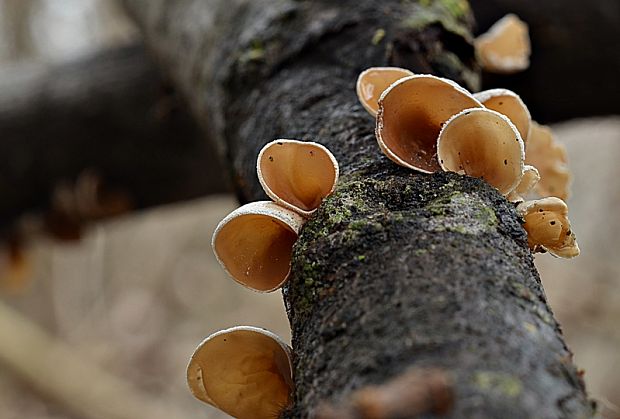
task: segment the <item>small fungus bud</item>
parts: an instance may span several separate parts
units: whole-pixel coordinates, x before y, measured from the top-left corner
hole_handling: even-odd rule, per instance
[[[529,165],[525,165],[524,168],[523,176],[519,184],[508,196],[509,201],[514,202],[520,202],[524,201],[524,197],[534,188],[540,179],[539,171],[534,167]]]
[[[339,167],[335,158],[329,150],[319,143],[280,139],[269,143],[263,147],[258,156],[257,163],[257,172],[259,181],[268,196],[278,204],[290,209],[306,217],[313,213],[318,207],[323,199],[334,191],[339,175]]]
[[[376,137],[382,151],[392,160],[398,164],[425,173],[431,173],[440,169],[437,159],[437,138],[443,124],[452,116],[466,109],[483,106],[471,94],[453,81],[430,75],[415,75],[401,79],[392,85],[384,92],[379,100],[379,110],[376,123]]]
[[[529,58],[531,53],[531,49],[528,26],[514,14],[508,14],[498,21],[485,33],[479,36],[474,42],[477,57],[480,64],[485,71],[496,73],[510,74],[525,70],[529,67]]]
[[[496,111],[508,117],[511,121],[518,129],[527,148],[527,140],[530,130],[531,118],[530,113],[526,105],[516,93],[506,89],[491,89],[474,94],[474,97],[482,103],[485,107]]]
[[[378,101],[382,93],[392,84],[402,78],[415,74],[407,69],[396,67],[372,67],[360,73],[357,80],[356,87],[356,91],[359,99],[364,108],[373,116],[376,116],[379,108]]]
[[[248,326],[239,326],[214,333],[202,342],[191,357],[187,370],[187,381],[192,394],[198,399],[217,408],[230,415],[240,419],[259,419],[278,418],[283,410],[290,404],[293,386],[290,348],[276,335],[266,330]]]
[[[236,281],[247,288],[260,292],[270,292],[280,288],[289,277],[292,249],[304,220],[299,214],[269,201],[260,201],[246,204],[232,212],[219,223],[215,230],[212,241],[212,246],[217,260],[228,274]]]
[[[483,179],[496,188],[505,195],[511,192],[521,181],[524,168],[524,145],[518,130],[507,117],[495,111],[484,108],[475,108],[466,110],[452,117],[444,126],[439,135],[437,149],[441,167],[445,170]]]
[[[568,218],[568,208],[564,201],[556,197],[549,197],[538,200],[523,202],[517,206],[517,210],[523,218],[525,222],[524,227],[528,234],[528,245],[533,252],[540,252],[547,251],[556,257],[571,258],[578,256],[580,251],[578,246]]]
[[[540,174],[540,182],[536,185],[535,189],[538,194],[542,196],[549,195],[556,196],[563,200],[569,199],[570,191],[570,186],[571,176],[568,166],[568,156],[565,146],[554,138],[551,128],[532,122],[531,130],[525,159],[526,163],[536,167]]]

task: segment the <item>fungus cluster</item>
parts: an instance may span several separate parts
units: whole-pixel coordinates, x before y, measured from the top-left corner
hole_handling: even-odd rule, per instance
[[[215,229],[212,244],[216,258],[227,273],[236,281],[247,288],[260,292],[271,292],[281,287],[289,276],[292,249],[304,220],[316,210],[323,199],[334,190],[339,174],[339,168],[336,159],[328,149],[317,143],[292,140],[276,140],[265,145],[258,155],[257,164],[257,173],[259,181],[265,192],[273,201],[262,201],[249,203],[238,208],[222,220]]]
[[[570,179],[565,149],[553,137],[550,130],[532,121],[529,110],[517,94],[507,89],[494,89],[472,94],[451,80],[425,74],[412,75],[406,70],[388,67],[375,67],[362,72],[357,81],[358,97],[364,108],[376,118],[376,139],[381,150],[390,159],[400,165],[424,173],[432,173],[439,170],[450,171],[483,179],[513,202],[519,204],[518,208],[525,221],[524,226],[529,236],[529,244],[532,251],[547,251],[556,256],[568,258],[578,255],[579,251],[566,214],[568,209],[562,200],[567,198]],[[542,202],[545,206],[545,224],[528,212]],[[532,191],[556,196],[538,201],[522,202]],[[550,198],[565,205],[548,205]]]
[[[257,161],[257,173],[259,181],[265,192],[273,201],[261,201],[248,203],[233,211],[218,224],[213,235],[212,245],[216,258],[223,268],[236,282],[256,292],[271,292],[281,287],[289,277],[293,246],[305,221],[318,207],[323,199],[334,191],[339,175],[339,167],[335,158],[327,148],[317,143],[283,139],[267,143],[259,153]],[[187,381],[192,393],[196,398],[240,419],[261,418],[277,418],[290,403],[293,386],[290,350],[277,336],[267,330],[246,326],[240,326],[214,333],[202,342],[194,352],[187,369]]]

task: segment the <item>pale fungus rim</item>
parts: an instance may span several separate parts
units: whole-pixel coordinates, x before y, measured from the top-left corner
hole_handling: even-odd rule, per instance
[[[273,287],[265,290],[255,288],[238,279],[230,270],[218,252],[216,244],[217,237],[225,226],[236,218],[247,215],[258,215],[272,218],[279,222],[286,227],[298,237],[299,233],[305,221],[301,215],[272,201],[254,201],[246,204],[234,210],[218,223],[212,236],[211,245],[216,259],[226,274],[236,282],[246,288],[255,292],[262,293],[268,293],[273,292],[282,287],[289,277],[291,269],[291,262],[289,259],[289,268],[287,273],[281,281]]]
[[[540,180],[540,176],[539,172],[535,166],[526,164],[524,166],[522,179],[518,185],[509,193],[508,197],[510,202],[516,203],[520,203],[526,201],[522,196],[529,193],[533,190]],[[532,173],[533,177],[527,180],[526,185],[524,182],[528,173]]]
[[[455,90],[455,91],[471,100],[479,108],[484,108],[483,104],[475,98],[473,94],[452,80],[430,74],[414,74],[414,75],[400,79],[388,87],[382,94],[379,100],[379,110],[376,117],[375,136],[381,150],[390,160],[400,165],[419,172],[428,174],[433,173],[438,170],[432,171],[415,166],[403,159],[391,150],[386,143],[382,133],[385,127],[384,116],[384,102],[387,96],[406,83],[412,80],[421,79],[438,81]],[[448,120],[455,116],[453,115],[445,121],[443,121],[444,127]],[[432,158],[438,161],[436,153]]]
[[[527,117],[527,133],[522,133],[519,131],[526,147],[528,139],[532,130],[532,119],[531,114],[527,106],[518,94],[511,90],[503,88],[494,88],[475,93],[474,96],[477,99],[486,107],[485,103],[491,99],[501,96],[508,96],[516,100],[523,110],[524,110]],[[504,114],[506,116],[511,120],[516,127],[517,125],[509,116]]]
[[[410,76],[415,75],[415,73],[407,69],[399,67],[385,66],[378,67],[371,67],[366,69],[359,74],[356,83],[356,93],[359,101],[364,108],[371,116],[376,117],[378,113],[379,105],[377,100],[377,111],[369,105],[362,91],[362,79],[372,71],[401,71],[405,74],[402,78]],[[392,83],[386,87],[386,89],[390,87]],[[379,94],[379,99],[381,96]]]
[[[444,166],[443,159],[439,156],[440,150],[440,144],[443,140],[446,131],[449,127],[456,119],[474,112],[483,112],[497,117],[506,122],[513,132],[519,145],[519,150],[520,154],[517,159],[520,167],[520,174],[516,177],[511,185],[507,187],[505,192],[503,192],[493,185],[502,195],[507,196],[520,184],[524,171],[525,149],[524,142],[517,128],[508,117],[494,110],[483,107],[484,108],[474,108],[466,109],[457,114],[453,115],[443,126],[437,140],[438,144],[437,148],[438,152],[438,161],[443,171],[451,171]]]
[[[216,331],[205,338],[196,346],[186,366],[186,381],[191,393],[195,398],[223,411],[221,407],[210,397],[204,385],[201,388],[202,391],[197,391],[193,384],[193,380],[190,376],[192,366],[196,363],[200,352],[210,341],[219,336],[240,331],[245,331],[260,334],[269,338],[276,342],[286,356],[288,369],[288,374],[282,375],[291,392],[295,389],[294,388],[292,354],[292,348],[276,334],[264,328],[260,327],[244,325],[239,325]]]
[[[296,145],[311,146],[317,148],[328,157],[332,164],[334,169],[334,180],[327,194],[321,198],[321,201],[333,193],[337,185],[340,173],[339,164],[332,152],[326,147],[318,142],[294,140],[295,139],[278,139],[269,142],[262,147],[258,155],[256,162],[257,177],[262,188],[269,198],[271,198],[278,205],[287,209],[293,211],[306,218],[313,214],[319,208],[317,207],[310,210],[305,210],[294,205],[282,198],[270,187],[263,174],[261,166],[265,153],[273,146],[284,143]]]

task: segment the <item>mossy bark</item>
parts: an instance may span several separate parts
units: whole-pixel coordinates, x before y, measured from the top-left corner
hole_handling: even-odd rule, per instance
[[[380,384],[411,367],[438,367],[452,378],[454,397],[450,417],[552,418],[593,416],[593,410],[546,300],[514,206],[482,181],[452,174],[419,175],[397,166],[381,154],[374,138],[374,121],[358,104],[354,89],[357,74],[369,65],[397,65],[450,77],[473,89],[477,82],[469,36],[471,20],[467,3],[463,0],[389,1],[209,1],[124,0],[150,44],[185,93],[194,110],[226,156],[241,201],[265,198],[255,174],[255,158],[262,145],[278,137],[319,141],[332,150],[341,164],[341,179],[337,189],[305,225],[295,247],[291,278],[283,292],[293,332],[295,385],[294,406],[285,412],[286,417],[311,417],[321,403],[342,403],[353,390],[369,384]]]

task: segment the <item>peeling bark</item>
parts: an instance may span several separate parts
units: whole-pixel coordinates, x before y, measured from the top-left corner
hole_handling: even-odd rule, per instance
[[[197,0],[124,0],[128,9],[142,28],[149,45],[191,103],[196,116],[206,125],[229,163],[240,200],[265,199],[256,178],[255,161],[259,148],[274,138],[293,138],[318,141],[332,150],[341,164],[341,180],[336,190],[306,224],[295,247],[291,278],[283,293],[293,333],[295,385],[294,404],[283,417],[311,417],[322,404],[344,405],[356,389],[386,383],[409,368],[444,370],[453,384],[454,400],[447,417],[547,418],[592,417],[593,408],[546,300],[515,208],[483,181],[447,173],[420,175],[396,166],[381,155],[373,135],[374,122],[357,102],[353,86],[360,70],[373,65],[405,65],[415,72],[431,72],[458,80],[470,88],[476,87],[469,33],[471,19],[466,1],[442,0],[417,2],[228,0],[204,2]],[[422,417],[435,416],[428,410]]]

